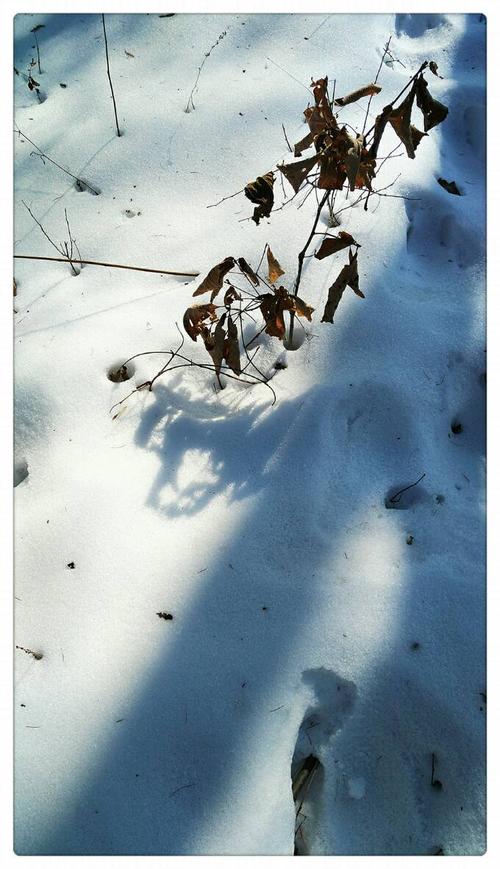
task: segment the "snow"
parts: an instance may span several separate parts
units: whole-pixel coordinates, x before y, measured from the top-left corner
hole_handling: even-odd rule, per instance
[[[485,339],[484,187],[485,21],[479,14],[296,15],[213,14],[204,16],[107,15],[110,60],[122,137],[116,137],[99,15],[25,14],[16,16],[14,64],[23,72],[32,56],[30,28],[40,23],[42,103],[15,77],[15,119],[20,129],[55,160],[102,191],[99,196],[77,191],[62,170],[31,155],[32,145],[15,136],[15,253],[56,255],[22,204],[23,199],[57,243],[65,238],[65,207],[83,258],[201,274],[229,255],[243,256],[255,267],[267,241],[291,282],[316,209],[311,197],[298,211],[293,203],[256,227],[243,194],[206,209],[288,156],[282,125],[293,143],[305,134],[302,117],[309,80],[327,74],[345,94],[374,77],[388,35],[399,63],[382,68],[373,116],[397,93],[424,60],[436,60],[443,79],[428,81],[432,94],[450,107],[449,118],[422,141],[415,160],[387,160],[378,179],[396,195],[342,213],[342,227],[360,241],[359,270],[365,300],[345,295],[332,325],[319,323],[321,307],[343,259],[307,260],[300,293],[316,310],[308,337],[295,353],[269,338],[260,342],[259,366],[270,374],[278,358],[288,366],[274,375],[275,405],[267,388],[231,382],[219,393],[207,371],[178,371],[157,381],[152,393],[135,394],[115,420],[109,408],[160,367],[162,356],[137,358],[131,381],[112,384],[106,373],[135,353],[178,346],[178,323],[198,283],[193,279],[85,266],[76,278],[65,264],[16,259],[15,426],[16,644],[44,654],[40,660],[16,650],[16,853],[26,855],[293,854],[296,819],[291,789],[291,765],[313,752],[322,765],[303,807],[301,849],[308,854],[378,855],[481,854],[485,849],[484,403]],[[225,33],[204,64],[190,113],[185,107],[205,52]],[[343,109],[345,118],[363,124],[362,104]],[[455,179],[463,196],[452,196],[436,182]],[[394,504],[390,498],[426,474]],[[431,786],[432,756],[441,788]]]

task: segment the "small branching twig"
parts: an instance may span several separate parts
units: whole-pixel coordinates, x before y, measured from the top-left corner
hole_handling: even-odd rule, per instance
[[[222,41],[227,34],[227,30],[224,30],[219,36],[215,42],[205,54],[197,73],[196,79],[188,99],[185,110],[184,108],[185,113],[189,113],[196,108],[195,107],[193,97],[197,89],[202,70],[207,60],[216,46]]]
[[[87,188],[95,195],[99,195],[100,191],[93,187],[87,182],[83,180],[66,169],[49,156],[16,125],[14,132],[16,132],[20,138],[21,136],[32,145],[36,150],[37,156],[38,156],[43,160],[41,161],[47,160],[50,162],[66,174],[74,179],[81,189]]]
[[[75,240],[72,236],[66,209],[65,210],[65,219],[68,233],[69,247],[68,246],[68,242],[61,242],[59,247],[48,234],[41,223],[31,210],[27,204],[23,201],[23,204],[32,218],[54,249],[61,253],[63,257],[63,261],[67,261],[71,265],[72,272],[76,277],[79,273],[74,264],[74,261],[81,263],[81,259],[73,256],[73,251],[76,244]]]
[[[107,38],[104,13],[101,14],[104,37],[106,58],[107,72],[109,82],[110,86],[114,110],[115,121],[116,125],[117,135],[120,138],[121,134],[118,122],[116,104],[110,70]]]

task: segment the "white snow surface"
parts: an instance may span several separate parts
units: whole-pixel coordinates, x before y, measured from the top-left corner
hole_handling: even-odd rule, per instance
[[[106,16],[110,60],[122,137],[116,137],[99,15],[21,15],[15,18],[15,64],[22,72],[33,55],[31,28],[39,23],[42,103],[15,77],[15,120],[22,131],[53,159],[102,190],[99,196],[77,191],[63,171],[33,155],[30,143],[16,136],[15,254],[56,255],[22,204],[23,199],[57,242],[65,238],[65,207],[83,258],[201,274],[229,255],[245,257],[255,268],[268,241],[292,287],[299,252],[309,233],[316,207],[312,196],[298,211],[293,203],[255,226],[244,194],[207,209],[289,156],[281,124],[292,143],[303,137],[308,83],[326,74],[342,94],[373,80],[389,33],[398,63],[383,66],[369,122],[425,60],[436,60],[442,80],[428,74],[431,93],[449,107],[449,117],[419,145],[416,159],[387,159],[376,183],[399,198],[372,197],[368,206],[343,212],[341,227],[358,239],[361,300],[347,290],[332,325],[319,322],[328,290],[346,257],[306,260],[300,294],[316,309],[305,343],[292,353],[271,337],[261,341],[258,365],[269,374],[278,358],[288,365],[271,380],[278,401],[271,407],[269,389],[229,381],[221,393],[209,372],[196,369],[164,375],[150,393],[135,394],[115,420],[109,408],[162,365],[161,355],[138,358],[131,382],[113,384],[106,372],[135,353],[176,347],[179,323],[198,283],[190,279],[86,266],[76,278],[65,264],[16,259],[15,425],[16,643],[44,658],[16,650],[16,853],[27,855],[293,854],[295,817],[291,788],[291,759],[314,753],[322,767],[304,808],[302,849],[308,854],[481,854],[485,848],[484,406],[485,336],[484,193],[485,19],[478,14],[463,15],[149,14]],[[205,62],[190,113],[185,107],[203,56],[225,31]],[[341,117],[362,126],[366,101],[344,109]],[[424,475],[424,479],[389,510],[385,499]],[[436,180],[455,180],[463,196],[450,195]],[[204,362],[204,349],[186,339],[185,349]],[[432,755],[441,788],[431,786]],[[382,155],[397,143],[389,134]]]

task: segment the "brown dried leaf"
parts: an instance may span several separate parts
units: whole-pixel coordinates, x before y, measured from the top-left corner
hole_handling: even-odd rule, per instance
[[[341,98],[335,99],[334,104],[340,106],[344,106],[354,102],[366,96],[369,96],[377,94],[381,91],[381,87],[373,83],[371,83]]]
[[[238,265],[240,269],[251,281],[255,286],[259,285],[259,279],[257,275],[250,266],[244,258],[240,257],[237,261]]]
[[[340,231],[337,237],[328,237],[324,239],[318,251],[313,255],[318,259],[322,259],[335,253],[352,245],[359,247],[359,245],[350,234],[344,231]]]
[[[229,315],[228,320],[228,327],[227,338],[224,345],[224,358],[227,363],[229,368],[238,376],[241,374],[240,351],[237,328]]]
[[[294,145],[294,155],[296,158],[301,156],[303,150],[308,149],[313,144],[314,138],[314,134],[310,131],[304,138]]]
[[[358,135],[355,140],[352,140],[352,146],[347,153],[344,162],[344,167],[348,177],[350,190],[354,192],[356,185],[356,179],[357,179],[360,166],[361,156],[364,143],[364,138],[362,135]]]
[[[341,190],[347,177],[345,171],[339,166],[339,158],[337,154],[332,154],[324,153],[319,156],[320,170],[320,175],[318,181],[318,188],[329,190]]]
[[[221,367],[225,352],[225,339],[226,335],[224,325],[226,317],[226,313],[224,313],[219,320],[213,334],[210,334],[207,329],[204,335],[204,340],[205,346],[213,361],[216,373],[220,374]]]
[[[416,86],[417,106],[421,109],[424,119],[424,130],[426,132],[444,121],[448,114],[448,108],[443,104],[433,98],[428,90],[428,84],[422,74],[416,81]]]
[[[311,80],[311,87],[315,100],[316,105],[320,107],[326,106],[329,107],[328,95],[327,91],[328,83],[328,77],[327,76],[324,78],[316,80],[318,81]]]
[[[416,84],[414,84],[409,93],[400,105],[392,110],[388,118],[391,125],[402,142],[405,146],[409,158],[415,159],[415,148],[412,137],[411,126],[411,114],[416,91]]]
[[[228,257],[220,263],[213,267],[205,278],[192,295],[197,296],[211,291],[211,303],[222,287],[224,278],[227,273],[234,266],[235,262],[234,257]]]
[[[270,335],[278,338],[282,340],[285,334],[285,327],[283,317],[283,300],[272,294],[268,293],[260,296],[261,303],[260,308],[266,325],[265,332]]]
[[[390,115],[392,111],[392,105],[387,105],[383,110],[381,114],[376,117],[374,128],[374,135],[372,143],[369,150],[369,157],[376,158],[381,139]]]
[[[299,189],[309,173],[317,162],[318,158],[316,155],[293,164],[282,164],[277,167],[287,179],[293,188],[295,193],[298,193]]]
[[[314,137],[330,126],[337,127],[336,121],[329,107],[327,106],[313,106],[311,107],[307,107],[304,111],[304,115],[309,126],[310,131]]]
[[[268,273],[269,281],[274,284],[278,278],[285,273],[279,263],[275,258],[269,246],[267,248]]]
[[[415,151],[423,137],[427,137],[429,135],[426,133],[421,131],[413,125],[410,126],[413,145]]]
[[[438,66],[436,62],[434,61],[430,61],[429,64],[429,68],[432,73],[436,76],[441,79],[443,79],[443,76],[439,75],[437,69],[438,71]]]
[[[213,322],[217,318],[214,304],[202,304],[200,305],[194,305],[188,308],[184,313],[183,322],[184,329],[193,341],[197,341],[197,337],[201,334],[204,327],[204,322],[208,319]]]
[[[299,316],[304,316],[310,323],[312,320],[312,314],[315,309],[310,306],[303,300],[299,296],[293,297],[294,309],[295,313]]]
[[[344,291],[347,286],[351,287],[357,295],[363,298],[365,297],[359,289],[359,280],[357,268],[357,253],[353,255],[349,254],[349,263],[343,267],[337,278],[330,288],[327,302],[324,311],[322,322],[328,322],[333,323],[333,318]]]
[[[224,296],[224,305],[229,306],[236,300],[241,301],[242,297],[233,286],[230,286],[226,292]]]
[[[253,202],[258,204],[254,211],[252,218],[258,226],[261,218],[270,216],[274,201],[273,187],[275,178],[272,171],[263,176],[258,176],[256,180],[248,183],[244,189],[245,195]]]

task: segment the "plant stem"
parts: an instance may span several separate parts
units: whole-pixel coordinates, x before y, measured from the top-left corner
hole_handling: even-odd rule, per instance
[[[42,158],[46,159],[68,175],[73,178],[81,185],[92,191],[96,196],[101,192],[94,188],[88,183],[72,173],[63,167],[41,150],[39,146],[33,141],[22,131],[17,127],[16,132],[36,148]]]
[[[107,39],[105,23],[105,17],[103,13],[101,15],[104,35],[107,69],[107,73],[109,81],[113,103],[114,109],[115,120],[117,132],[117,136],[120,137],[121,135],[118,122],[116,105],[112,81],[110,71]]]
[[[199,276],[200,272],[188,273],[142,267],[136,267],[128,265],[118,264],[106,262],[84,260],[79,258],[74,258],[75,262],[81,265],[85,264],[90,265],[112,268],[117,268],[145,272],[178,276],[193,277]],[[22,255],[14,255],[14,258],[37,260],[61,262],[68,262],[67,258],[57,257]]]

